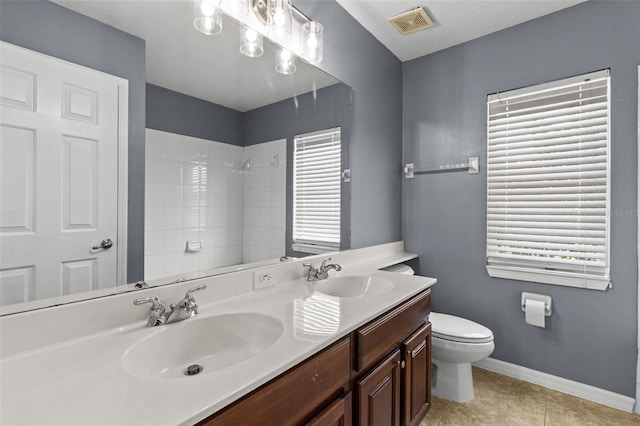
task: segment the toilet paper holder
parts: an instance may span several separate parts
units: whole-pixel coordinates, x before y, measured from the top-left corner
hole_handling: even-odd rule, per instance
[[[522,311],[525,311],[526,305],[526,301],[527,299],[531,300],[535,300],[544,302],[545,306],[545,316],[550,316],[552,312],[552,300],[550,296],[538,294],[533,293],[523,292],[521,296],[521,307]]]

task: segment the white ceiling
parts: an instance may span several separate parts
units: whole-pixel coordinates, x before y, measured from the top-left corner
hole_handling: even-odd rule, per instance
[[[275,72],[276,48],[265,40],[263,57],[249,58],[239,54],[240,31],[238,22],[224,15],[222,33],[214,36],[206,36],[196,31],[192,24],[193,9],[190,0],[52,0],[56,3],[146,40],[146,74],[147,82],[244,112],[253,109],[337,83],[336,79],[314,67],[298,61],[296,74],[282,75]]]
[[[587,0],[412,0],[337,0],[340,5],[396,56],[402,61],[408,61],[518,24],[574,5]],[[407,35],[401,35],[387,22],[387,18],[410,10],[418,7],[424,7],[434,22],[433,27]]]

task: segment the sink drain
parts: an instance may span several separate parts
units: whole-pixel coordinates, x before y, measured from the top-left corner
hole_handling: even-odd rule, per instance
[[[199,374],[203,369],[203,367],[197,364],[193,364],[193,365],[188,366],[185,373],[186,375],[190,376]]]

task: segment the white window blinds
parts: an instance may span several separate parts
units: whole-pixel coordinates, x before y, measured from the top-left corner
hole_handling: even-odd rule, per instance
[[[607,70],[538,86],[488,96],[487,152],[487,269],[490,276],[604,290],[609,283],[609,74]]]
[[[309,253],[319,253],[338,250],[340,246],[341,153],[341,132],[339,127],[296,136],[294,140],[293,183],[293,250]]]

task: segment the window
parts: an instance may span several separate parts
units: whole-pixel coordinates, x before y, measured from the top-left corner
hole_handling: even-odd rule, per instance
[[[487,268],[489,276],[603,290],[609,285],[609,101],[609,71],[605,70],[590,74],[541,85],[488,96],[487,155]]]
[[[338,250],[340,246],[341,150],[341,132],[339,127],[295,136],[294,140],[293,183],[293,250],[308,253],[321,253]]]

